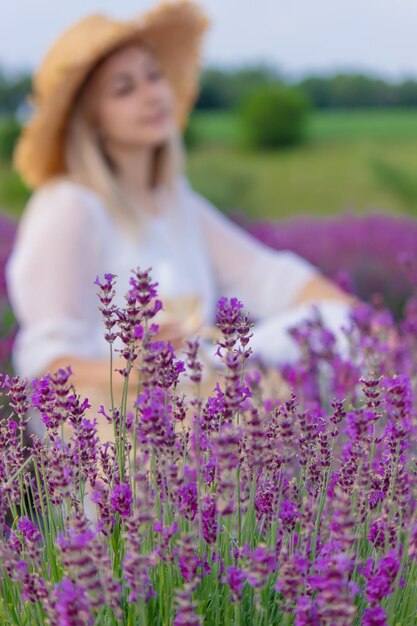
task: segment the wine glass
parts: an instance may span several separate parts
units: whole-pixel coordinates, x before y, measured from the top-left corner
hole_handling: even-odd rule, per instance
[[[216,340],[219,336],[219,330],[215,327],[205,325],[203,311],[203,301],[201,296],[197,294],[186,294],[177,296],[161,298],[163,305],[163,309],[159,311],[155,317],[155,323],[170,321],[181,320],[185,332],[189,337],[198,334],[202,339]]]

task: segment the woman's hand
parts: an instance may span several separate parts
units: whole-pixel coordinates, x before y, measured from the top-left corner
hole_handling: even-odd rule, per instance
[[[322,274],[319,273],[311,279],[298,294],[292,306],[294,306],[312,301],[315,301],[325,299],[341,301],[351,306],[359,303],[360,299],[355,296],[344,291],[334,282],[324,277]]]

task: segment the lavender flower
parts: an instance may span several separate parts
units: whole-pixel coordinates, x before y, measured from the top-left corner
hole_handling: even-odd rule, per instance
[[[178,555],[178,565],[182,576],[187,583],[198,582],[196,581],[202,577],[201,569],[204,565],[204,561],[197,555],[194,538],[188,535],[180,539],[180,546],[177,551]],[[200,574],[196,571],[200,569]]]
[[[111,345],[115,340],[118,335],[111,330],[116,323],[117,309],[116,305],[112,304],[112,301],[116,293],[114,289],[114,279],[116,275],[109,273],[104,274],[105,282],[101,283],[98,276],[94,282],[100,288],[97,294],[102,305],[101,307],[98,307],[102,314],[106,331],[104,336],[106,341]]]
[[[193,340],[186,340],[187,348],[185,351],[186,357],[187,355],[186,363],[190,371],[189,377],[191,381],[196,383],[200,383],[202,378],[202,365],[197,357],[199,345],[199,339]]]
[[[281,501],[281,503],[279,516],[283,526],[283,528],[290,532],[294,530],[296,522],[299,516],[298,506],[294,503],[288,500]]]
[[[362,622],[361,622],[363,626],[388,626],[387,616],[385,611],[380,607],[376,607],[372,608],[366,608],[362,618]]]
[[[142,554],[142,546],[143,538],[139,531],[141,520],[137,518],[129,518],[125,520],[126,552],[123,561],[123,577],[130,590],[128,598],[129,602],[136,603],[140,597],[147,602],[156,595],[152,585],[149,573],[149,568],[153,561],[153,554]]]
[[[23,560],[15,560],[14,567],[12,574],[12,578],[20,584],[22,591],[22,600],[29,602],[33,604],[38,602],[47,600],[48,596],[48,590],[46,582],[39,574],[30,570],[32,569],[27,561]]]
[[[308,596],[300,596],[297,600],[297,604],[295,610],[295,620],[294,622],[295,626],[321,626],[321,623],[318,611],[315,602]]]
[[[112,510],[119,514],[123,518],[129,517],[131,513],[132,506],[133,500],[132,495],[132,491],[130,485],[126,483],[119,483],[114,487],[110,497],[110,502]]]
[[[203,499],[201,507],[202,525],[202,530],[204,538],[208,545],[214,544],[217,538],[217,530],[218,526],[217,519],[217,511],[215,494],[207,494]]]
[[[115,611],[116,615],[120,616],[120,596],[121,588],[118,582],[113,579],[110,555],[98,538],[98,532],[87,525],[86,519],[81,514],[76,514],[70,523],[66,531],[59,534],[57,540],[57,544],[61,550],[63,566],[72,580],[77,580],[78,588],[86,598],[91,608],[98,608],[105,604],[109,606]]]
[[[78,584],[70,578],[63,578],[61,582],[56,585],[53,591],[48,612],[51,622],[57,626],[78,626],[81,624],[88,626],[93,626],[95,619],[89,602],[86,594],[82,586]]]
[[[366,597],[371,606],[374,607],[392,592],[393,588],[393,584],[396,578],[399,568],[399,560],[395,551],[391,550],[386,557],[381,558],[376,566],[376,570],[366,571],[364,573],[367,581],[366,586]]]
[[[231,594],[230,597],[232,603],[237,603],[241,601],[243,589],[245,584],[246,579],[246,575],[245,571],[234,566],[228,566],[225,571],[225,574],[222,580],[223,583],[227,583],[230,589]]]
[[[173,622],[173,626],[201,626],[202,622],[198,615],[196,613],[196,603],[192,600],[193,590],[193,585],[189,583],[185,583],[183,590],[179,589],[176,593],[177,611]]]
[[[246,556],[248,560],[248,564],[245,569],[246,573],[247,581],[254,589],[258,591],[264,587],[267,581],[268,576],[274,572],[276,565],[276,561],[275,556],[271,550],[265,545],[262,544],[252,550],[248,546],[244,546],[242,550],[242,555]]]
[[[290,556],[286,556],[280,568],[277,581],[274,588],[283,595],[285,603],[284,610],[291,612],[293,603],[295,603],[306,583],[306,576],[308,572],[310,564],[309,560],[299,552],[297,551]]]
[[[25,516],[18,519],[17,530],[21,536],[22,540],[22,548],[15,540],[14,544],[17,549],[24,552],[27,558],[35,562],[39,562],[41,554],[41,548],[42,536],[37,526],[28,518]],[[17,539],[16,535],[13,533],[15,538]]]
[[[139,408],[139,416],[138,425],[140,436],[143,442],[147,443],[159,451],[163,448],[169,448],[173,446],[175,442],[175,435],[172,418],[172,406],[170,402],[166,403],[166,393],[161,387],[156,387],[152,390],[147,388],[140,392],[134,404]]]

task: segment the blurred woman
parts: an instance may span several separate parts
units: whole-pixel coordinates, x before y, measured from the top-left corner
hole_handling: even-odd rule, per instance
[[[257,241],[192,188],[186,176],[182,132],[197,95],[202,36],[210,21],[198,5],[188,0],[161,5],[129,22],[118,22],[98,13],[85,17],[62,34],[52,46],[34,78],[34,115],[24,130],[14,156],[14,165],[33,192],[21,219],[15,244],[6,268],[7,289],[19,326],[12,357],[16,373],[29,379],[71,364],[74,385],[93,390],[109,387],[109,353],[94,280],[108,272],[117,275],[115,303],[122,307],[133,268],[151,268],[152,279],[158,282],[158,296],[166,307],[154,321],[160,325],[157,339],[170,341],[180,358],[187,338],[199,336],[208,374],[215,365],[212,331],[217,300],[222,296],[237,296],[254,320],[251,343],[254,353],[269,366],[298,358],[298,348],[286,329],[311,313],[311,304],[318,304],[326,324],[337,334],[340,349],[344,349],[341,327],[346,321],[352,298],[322,276],[314,266],[290,251],[275,251]],[[114,370],[125,365],[122,356],[113,361]],[[123,378],[115,376],[112,382],[121,389]],[[118,337],[112,349],[123,347]]]

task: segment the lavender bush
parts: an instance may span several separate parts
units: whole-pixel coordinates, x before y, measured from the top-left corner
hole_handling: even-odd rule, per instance
[[[11,358],[11,351],[17,330],[17,326],[16,321],[9,303],[4,269],[6,261],[11,251],[16,234],[17,222],[3,211],[0,210],[0,312],[0,370],[12,374]]]
[[[410,298],[403,320],[397,324],[388,310],[363,304],[355,310],[348,330],[352,355],[344,361],[335,351],[335,337],[324,328],[320,316],[291,330],[303,353],[299,363],[281,369],[292,390],[287,398],[264,397],[261,384],[264,368],[260,360],[251,371],[250,324],[239,299],[219,299],[216,320],[223,338],[218,342],[218,357],[225,367],[206,402],[201,399],[202,368],[198,339],[188,342],[184,360],[177,359],[171,344],[152,340],[158,327],[151,320],[162,305],[148,269],[133,271],[124,309],[113,305],[115,275],[107,274],[96,281],[112,370],[113,342],[120,335],[123,345],[125,389],[119,406],[102,407],[95,418],[84,416],[89,404],[71,385],[71,367],[32,381],[2,375],[0,389],[12,408],[0,431],[1,596],[0,621],[8,625],[200,625],[351,625],[415,624],[416,617],[417,546],[416,499],[417,472],[416,449],[417,296]],[[47,430],[43,439],[33,435],[31,449],[23,446],[29,404],[37,407]],[[134,369],[140,374],[134,411],[127,409],[126,398]],[[98,419],[106,419],[114,428],[114,441],[100,441],[97,435]],[[87,488],[91,490],[97,521],[87,518],[83,502]],[[187,375],[194,391],[187,397],[178,391],[179,374]],[[184,420],[189,407],[192,425]]]
[[[417,220],[404,215],[376,212],[361,215],[347,212],[340,215],[328,217],[300,216],[281,221],[260,220],[248,221],[243,214],[235,213],[233,219],[259,240],[275,249],[289,249],[299,254],[317,266],[327,276],[364,299],[369,300],[372,294],[377,293],[384,298],[388,307],[395,312],[397,318],[401,317],[404,304],[411,294],[410,286],[401,271],[398,262],[398,253],[414,254],[417,244]]]

